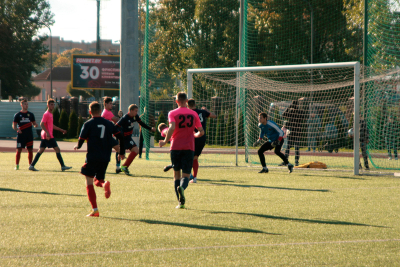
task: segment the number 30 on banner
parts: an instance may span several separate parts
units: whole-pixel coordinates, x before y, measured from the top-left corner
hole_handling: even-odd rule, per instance
[[[99,68],[95,66],[90,67],[90,69],[89,70],[89,66],[81,66],[82,72],[83,73],[79,76],[83,79],[86,79],[90,77],[93,80],[97,79],[99,77],[100,73]]]

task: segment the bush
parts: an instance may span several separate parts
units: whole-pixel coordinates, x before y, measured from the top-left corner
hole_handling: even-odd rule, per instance
[[[58,126],[59,126],[60,113],[58,108],[57,105],[54,109],[52,115],[53,113],[53,125]],[[58,131],[53,131],[54,138],[55,137],[59,137],[63,134]]]
[[[78,125],[78,118],[76,112],[73,110],[70,115],[69,117],[68,130],[68,136],[71,138],[75,138],[77,133]]]
[[[82,117],[83,116],[79,116],[78,120],[77,135],[79,137],[81,129],[84,123],[84,121]]]
[[[68,128],[68,126],[69,120],[67,112],[64,110],[62,110],[60,116],[59,122],[59,126],[57,126],[64,130],[67,130]],[[60,136],[62,136],[62,133],[60,133]]]
[[[168,124],[164,115],[161,111],[159,116],[155,127],[156,127],[156,130],[154,138],[155,142],[159,142],[159,140],[163,140],[163,137],[161,137],[161,133],[158,130],[158,125],[162,123],[164,123],[168,125]]]

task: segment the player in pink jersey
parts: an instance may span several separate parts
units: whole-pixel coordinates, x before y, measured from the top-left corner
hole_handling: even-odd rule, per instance
[[[103,98],[103,101],[104,109],[101,115],[101,117],[102,117],[114,123],[114,124],[118,122],[120,118],[116,116],[112,113],[112,98],[107,96]]]
[[[168,132],[164,140],[160,140],[159,145],[161,147],[171,140],[170,155],[171,153],[171,160],[174,170],[174,188],[180,204],[175,208],[184,208],[185,200],[184,191],[188,184],[193,162],[194,152],[194,138],[201,137],[204,133],[199,117],[197,113],[187,108],[187,95],[183,92],[177,93],[176,102],[179,108],[170,111],[168,116],[169,126]],[[194,134],[193,133],[196,127],[198,132]]]
[[[61,171],[67,170],[73,168],[65,166],[63,159],[60,152],[60,149],[53,135],[53,129],[57,130],[66,135],[67,131],[58,127],[53,124],[53,116],[52,112],[53,112],[55,106],[55,102],[52,98],[47,101],[48,110],[44,114],[40,125],[42,129],[41,136],[42,141],[41,142],[40,147],[33,161],[29,167],[29,170],[34,171],[38,171],[34,168],[35,165],[46,148],[46,147],[54,149],[61,166]]]
[[[105,119],[110,121],[114,123],[115,125],[119,120],[120,119],[119,117],[114,115],[112,111],[113,104],[112,103],[112,98],[107,96],[106,95],[103,99],[103,103],[104,109],[101,114],[101,117],[105,118]],[[120,165],[120,161],[119,154],[120,153],[116,152],[116,171],[117,173],[121,172]]]

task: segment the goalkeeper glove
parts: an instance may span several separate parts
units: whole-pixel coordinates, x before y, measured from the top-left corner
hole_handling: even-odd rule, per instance
[[[276,140],[272,142],[271,145],[271,146],[275,148],[275,147],[279,146],[280,142],[281,141]]]
[[[253,147],[255,147],[259,145],[261,141],[261,139],[258,139],[257,141],[253,143]]]

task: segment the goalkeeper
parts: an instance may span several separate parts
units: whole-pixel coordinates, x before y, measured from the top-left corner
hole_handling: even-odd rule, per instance
[[[262,139],[264,135],[267,135],[268,141],[263,144],[258,151],[259,159],[260,157],[260,162],[263,168],[259,173],[268,173],[268,169],[266,166],[264,153],[265,151],[274,149],[275,154],[279,156],[285,163],[288,167],[290,174],[293,170],[293,165],[289,163],[288,159],[280,151],[284,141],[283,137],[284,133],[274,121],[267,119],[267,114],[263,112],[259,114],[258,118],[259,122],[258,126],[261,130],[259,138],[252,146],[256,146],[260,144]]]

